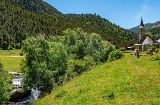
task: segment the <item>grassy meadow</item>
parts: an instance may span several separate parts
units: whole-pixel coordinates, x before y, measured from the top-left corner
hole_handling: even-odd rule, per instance
[[[97,65],[96,67],[89,71],[85,72],[81,75],[75,78],[62,86],[59,86],[49,94],[44,97],[39,99],[32,104],[35,105],[160,105],[160,60],[151,60],[157,56],[160,56],[160,53],[153,56],[142,56],[139,58],[137,58],[133,56],[128,53],[126,53],[124,57],[121,59],[111,62],[107,62],[101,65]]]
[[[0,50],[0,61],[3,65],[3,68],[6,70],[10,72],[21,72],[20,67],[21,60],[24,59],[24,56],[20,56],[20,54],[21,50],[9,50],[11,51],[7,50]]]

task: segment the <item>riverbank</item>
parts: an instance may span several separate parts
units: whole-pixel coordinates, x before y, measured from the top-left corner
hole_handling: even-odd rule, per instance
[[[12,90],[10,93],[11,97],[10,95],[9,103],[13,104],[14,105],[23,105],[28,104],[32,102],[37,99],[40,94],[40,93],[41,92],[36,89],[32,89],[24,88],[22,84],[23,74],[23,73],[12,72],[8,72],[11,74],[12,80],[13,89]]]
[[[159,53],[152,56],[149,55],[145,56],[140,56],[140,58],[136,58],[135,56],[131,55],[128,53],[121,59],[111,62],[107,62],[101,65],[99,65],[91,70],[83,73],[83,74],[75,78],[64,85],[63,86],[59,86],[49,94],[44,97],[39,99],[31,104],[36,105],[89,105],[132,105],[130,104],[137,105],[160,105],[160,51]]]

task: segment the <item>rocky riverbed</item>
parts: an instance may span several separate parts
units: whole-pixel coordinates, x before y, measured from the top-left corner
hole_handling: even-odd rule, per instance
[[[22,81],[23,75],[22,73],[10,72],[11,75],[12,73],[12,80],[13,90],[10,92],[11,96],[10,100],[8,100],[12,103],[15,103],[17,105],[24,105],[28,103],[30,103],[37,99],[40,94],[40,93],[41,92],[36,89],[31,89],[31,90],[23,88],[22,83],[21,85]]]

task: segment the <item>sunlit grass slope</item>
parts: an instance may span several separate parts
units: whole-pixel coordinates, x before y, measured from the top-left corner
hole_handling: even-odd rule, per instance
[[[160,105],[160,60],[154,61],[149,60],[154,56],[145,56],[138,58],[135,57],[128,54],[125,54],[124,58],[108,63],[103,64],[96,67],[91,70],[86,72],[62,86],[57,87],[56,89],[52,91],[52,93],[44,97],[39,99],[35,102],[32,104],[39,105],[132,105],[152,105],[150,104],[156,105]],[[160,57],[160,52],[159,55]]]
[[[11,72],[9,71],[16,72],[21,72],[20,67],[21,60],[24,59],[24,56],[20,56],[20,54],[21,50],[9,50],[11,51],[7,50],[0,50],[0,61],[3,65],[3,68],[8,71]]]

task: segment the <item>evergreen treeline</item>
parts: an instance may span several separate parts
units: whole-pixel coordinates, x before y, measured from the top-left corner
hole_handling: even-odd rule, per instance
[[[19,7],[25,10],[32,11],[30,12],[38,13],[43,14],[41,13],[56,14],[61,14],[61,12],[60,12],[55,8],[49,4],[41,0],[0,0],[1,1],[8,3],[10,3],[14,4],[14,5]]]
[[[155,27],[151,29],[151,33],[153,37],[153,38],[157,40],[158,39],[160,39],[160,26],[156,27]]]
[[[137,35],[130,31],[124,29],[120,27],[113,24],[106,19],[102,18],[98,15],[94,14],[55,14],[53,15],[45,13],[46,14],[36,14],[33,12],[26,11],[19,7],[11,4],[7,2],[1,2],[5,0],[1,0],[0,3],[0,45],[2,49],[4,49],[21,48],[21,44],[23,40],[27,37],[32,36],[34,36],[38,34],[43,34],[47,37],[49,36],[62,35],[62,31],[63,31],[69,28],[71,29],[79,27],[85,31],[90,33],[93,32],[101,35],[103,39],[107,40],[118,47],[118,48],[122,47],[126,47],[132,45],[136,42],[137,36]]]
[[[150,23],[144,24],[145,28],[145,30],[146,34],[150,36],[154,39],[155,39],[155,40],[160,38],[160,21],[158,21],[154,23]],[[137,26],[130,29],[130,30],[138,34],[139,32],[139,26]]]

